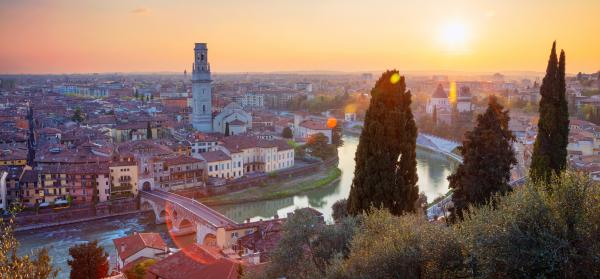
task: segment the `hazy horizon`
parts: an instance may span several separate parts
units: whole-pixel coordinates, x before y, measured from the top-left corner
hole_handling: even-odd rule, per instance
[[[114,1],[70,0],[14,1],[0,0],[0,34],[6,43],[0,45],[0,73],[7,74],[146,73],[191,71],[194,42],[207,42],[213,73],[276,72],[373,72],[396,68],[403,72],[463,72],[468,73],[521,72],[544,72],[552,41],[556,40],[559,49],[566,49],[568,73],[600,71],[600,37],[591,26],[600,26],[600,1],[584,0],[572,5],[566,2],[549,3],[541,0],[524,1],[510,0],[501,2],[483,1],[423,2],[381,0],[371,1],[309,0],[296,2],[269,0],[251,1],[235,0],[224,2],[202,1]]]

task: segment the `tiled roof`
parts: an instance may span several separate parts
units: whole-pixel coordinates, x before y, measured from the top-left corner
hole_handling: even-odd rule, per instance
[[[164,159],[164,163],[165,163],[171,166],[174,165],[187,164],[204,162],[202,160],[188,156],[180,155],[177,156],[175,156]]]
[[[215,162],[227,160],[231,160],[231,157],[222,151],[220,150],[216,150],[218,151],[211,151],[202,153],[199,155],[203,157],[202,158],[208,162]]]
[[[120,258],[124,261],[125,260],[139,251],[145,248],[152,248],[165,251],[168,247],[160,235],[161,234],[155,233],[135,233],[132,235],[120,238],[114,239],[113,242]]]
[[[432,96],[432,98],[446,98],[448,97],[441,84],[438,84],[438,85],[435,91]]]
[[[329,130],[331,129],[327,127],[326,123],[318,121],[312,120],[304,120],[306,121],[302,121],[299,125],[306,128],[314,130]]]
[[[241,262],[227,258],[222,255],[214,248],[201,245],[195,243],[164,259],[149,267],[148,272],[157,277],[167,279],[181,279],[185,278],[204,279],[214,279],[218,278],[229,279],[238,279],[237,269]]]

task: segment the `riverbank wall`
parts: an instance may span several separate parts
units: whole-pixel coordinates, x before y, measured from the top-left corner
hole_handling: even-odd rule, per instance
[[[57,226],[100,219],[113,217],[135,213],[139,213],[139,208],[137,198],[132,198],[98,203],[95,207],[89,206],[74,207],[56,210],[54,209],[45,209],[37,212],[29,211],[18,213],[15,219],[15,231],[24,231]]]
[[[190,198],[197,199],[208,196],[226,194],[246,189],[250,187],[256,187],[272,183],[276,183],[297,177],[312,174],[316,172],[324,170],[337,165],[338,161],[337,157],[326,160],[312,163],[296,168],[287,169],[272,173],[254,177],[241,178],[221,186],[213,187],[208,189],[199,187],[185,189],[174,191],[178,194]]]

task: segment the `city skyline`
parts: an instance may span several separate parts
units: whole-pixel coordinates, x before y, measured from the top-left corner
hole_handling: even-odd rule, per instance
[[[55,1],[0,1],[0,35],[11,42],[0,46],[0,74],[40,74],[129,72],[191,72],[191,45],[195,42],[206,41],[212,54],[212,69],[215,73],[301,71],[341,71],[345,72],[378,71],[388,68],[399,68],[402,72],[437,71],[492,72],[501,71],[544,71],[547,54],[544,50],[556,39],[568,54],[567,73],[598,71],[600,39],[589,26],[600,26],[600,20],[594,12],[600,10],[600,1],[581,1],[576,5],[538,1],[494,3],[490,1],[456,1],[452,3],[433,1],[418,4],[406,1],[306,1],[298,2],[265,0],[248,3],[244,1],[230,1],[226,3],[186,1],[121,1]]]

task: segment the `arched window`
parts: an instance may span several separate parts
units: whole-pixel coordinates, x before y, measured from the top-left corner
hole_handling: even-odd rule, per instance
[[[206,108],[204,104],[202,107],[203,112],[207,111],[206,110]]]

